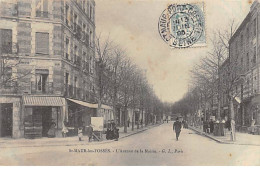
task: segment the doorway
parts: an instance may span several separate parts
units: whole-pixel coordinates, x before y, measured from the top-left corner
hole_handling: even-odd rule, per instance
[[[47,106],[44,106],[40,107],[35,107],[33,111],[34,123],[38,123],[42,125],[42,137],[47,137],[48,135],[47,133],[50,128],[52,120],[52,109],[51,109],[52,107]]]
[[[1,131],[0,136],[3,137],[12,137],[12,131],[13,119],[12,115],[13,117],[13,103],[2,103],[1,106],[1,110],[0,114],[1,113],[0,117],[1,123]]]

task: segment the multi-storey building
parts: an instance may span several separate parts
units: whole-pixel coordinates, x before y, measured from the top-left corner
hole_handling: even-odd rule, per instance
[[[228,110],[229,104],[228,99],[228,95],[229,89],[228,91],[229,85],[229,78],[228,80],[229,74],[229,58],[227,58],[221,65],[219,68],[219,80],[220,86],[219,90],[220,108],[220,113],[221,119],[225,119],[224,118],[229,116],[229,112]]]
[[[90,116],[96,116],[96,110],[97,106],[95,96],[95,47],[94,43],[95,29],[95,0],[2,0],[0,6],[0,14],[1,78],[0,101],[0,137],[9,136],[16,138],[24,137],[28,138],[46,136],[51,123],[56,122],[56,127],[57,135],[61,135],[61,130],[65,123],[73,133],[79,126],[90,124]]]
[[[259,73],[260,65],[260,61],[259,57],[260,49],[260,14],[260,3],[256,0],[252,5],[248,14],[235,33],[230,40],[230,62],[232,70],[230,70],[231,76],[237,79],[234,84],[233,91],[234,95],[242,99],[242,104],[235,106],[235,116],[237,125],[242,126],[250,126],[252,121],[255,120],[256,124],[260,124],[260,113],[259,109],[260,103],[260,84],[259,86],[260,78],[260,71]]]

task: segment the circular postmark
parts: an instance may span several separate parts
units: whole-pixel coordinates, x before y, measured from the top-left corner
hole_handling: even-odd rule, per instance
[[[197,42],[200,38],[204,31],[204,16],[202,11],[198,4],[171,4],[164,10],[159,19],[158,26],[159,31],[160,35],[165,42],[169,44],[170,47],[179,48],[183,48],[191,46]]]

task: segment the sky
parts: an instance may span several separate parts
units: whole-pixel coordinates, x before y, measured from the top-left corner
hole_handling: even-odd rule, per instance
[[[188,0],[170,0],[96,0],[96,34],[101,34],[105,39],[108,35],[112,40],[126,50],[128,56],[140,67],[146,70],[146,74],[149,82],[152,86],[157,96],[164,102],[175,102],[181,99],[188,90],[190,83],[190,71],[194,65],[199,62],[199,59],[207,54],[211,47],[210,40],[213,31],[215,30],[227,28],[231,20],[235,19],[236,23],[240,24],[248,13],[252,2],[251,0]],[[204,15],[205,19],[207,44],[203,47],[193,47],[181,49],[171,48],[166,44],[160,36],[158,30],[158,23],[160,15],[166,8],[168,4],[175,3],[184,3],[186,2],[204,2]]]

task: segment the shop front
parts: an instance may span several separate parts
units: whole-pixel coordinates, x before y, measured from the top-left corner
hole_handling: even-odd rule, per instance
[[[23,130],[21,130],[22,123],[21,118],[21,97],[7,96],[0,96],[0,137],[19,138],[21,138],[23,135]]]
[[[85,128],[91,124],[91,117],[96,117],[97,115],[97,104],[93,104],[85,102],[79,100],[71,99],[66,99],[68,107],[68,117],[67,121],[66,126],[67,127],[69,132],[68,133],[67,135],[70,136],[76,136],[78,128],[81,127]]]
[[[56,137],[61,137],[61,132],[65,115],[65,103],[64,98],[59,97],[39,96],[24,96],[23,98],[24,112],[24,137],[27,138],[34,139],[32,138],[51,137],[49,136]],[[50,134],[50,130],[53,130],[52,134]]]

